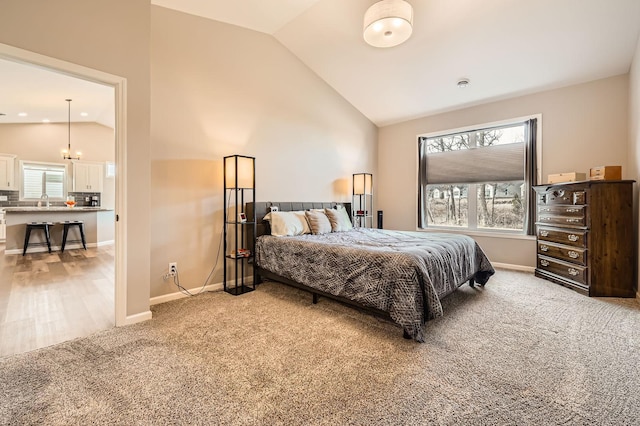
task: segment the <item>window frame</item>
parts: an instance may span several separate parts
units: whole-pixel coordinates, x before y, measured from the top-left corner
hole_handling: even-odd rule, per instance
[[[471,204],[475,205],[473,214],[468,214],[467,226],[428,225],[420,228],[420,180],[421,166],[420,143],[421,138],[434,138],[495,128],[506,127],[523,123],[532,119],[537,120],[535,137],[536,141],[535,150],[536,167],[535,174],[535,179],[527,189],[527,194],[533,191],[531,186],[541,183],[540,173],[542,166],[542,114],[532,114],[503,120],[426,133],[418,134],[416,138],[417,145],[416,178],[416,193],[417,207],[415,229],[421,232],[452,232],[490,236],[504,236],[529,238],[531,234],[527,233],[527,219],[526,215],[531,213],[531,209],[525,209],[524,225],[522,230],[511,230],[503,228],[485,228],[477,226],[477,197],[468,197],[468,210],[471,211]],[[472,191],[472,187],[475,194],[480,183],[467,183],[469,195]],[[522,177],[526,186],[527,181],[526,176]],[[529,195],[527,199],[532,200]],[[469,226],[473,223],[474,227]]]
[[[40,201],[42,197],[30,198],[25,197],[25,190],[24,186],[25,182],[25,177],[24,175],[25,169],[32,165],[39,166],[45,166],[63,169],[63,176],[62,183],[63,185],[61,197],[50,197],[48,201],[64,201],[68,193],[68,164],[64,163],[46,162],[39,161],[21,160],[20,163],[20,176],[19,199],[21,201],[32,202]]]

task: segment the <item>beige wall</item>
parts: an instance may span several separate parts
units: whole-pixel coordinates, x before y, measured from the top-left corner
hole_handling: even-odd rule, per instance
[[[541,175],[544,179],[548,174],[569,171],[588,171],[590,167],[600,165],[622,165],[624,178],[632,177],[627,159],[628,123],[628,74],[578,85],[519,97],[423,118],[381,128],[379,132],[378,156],[381,160],[378,165],[378,207],[384,211],[385,228],[409,230],[417,229],[417,135],[542,113],[542,154]],[[533,239],[519,238],[475,237],[485,250],[492,261],[497,262],[531,267],[535,267],[535,243]]]
[[[67,190],[72,193],[72,169],[71,162],[61,158],[61,150],[66,149],[68,140],[68,125],[64,123],[49,123],[45,124],[0,124],[0,153],[12,154],[17,155],[16,177],[19,173],[19,160],[67,164],[69,176]],[[77,151],[82,152],[82,160],[100,162],[114,161],[115,155],[114,129],[95,123],[71,123],[71,146],[73,154]],[[104,178],[104,190],[102,194],[102,207],[114,209],[114,202],[115,182],[113,178]]]
[[[639,213],[638,204],[638,195],[640,179],[640,38],[637,44],[634,58],[629,75],[629,159],[630,173],[629,177],[636,180],[634,206],[635,217],[638,218]],[[640,249],[637,254],[640,256]],[[640,283],[637,288],[640,290]],[[638,246],[636,241],[636,248]]]
[[[117,212],[126,219],[128,244],[127,249],[128,282],[127,295],[127,312],[129,316],[149,311],[149,170],[150,70],[149,66],[150,12],[149,0],[2,0],[0,17],[0,43],[5,44],[123,77],[127,79],[127,103],[126,107],[127,125],[127,210]]]
[[[222,159],[224,155],[243,154],[256,157],[256,191],[258,201],[350,201],[350,175],[363,171],[376,173],[377,153],[377,128],[271,36],[234,26],[152,6],[151,79],[152,114],[151,119],[151,223],[153,231],[151,239],[151,297],[176,292],[174,283],[161,280],[169,262],[177,261],[182,285],[188,288],[200,287],[214,266],[222,229]],[[222,264],[220,260],[210,283],[222,282]]]

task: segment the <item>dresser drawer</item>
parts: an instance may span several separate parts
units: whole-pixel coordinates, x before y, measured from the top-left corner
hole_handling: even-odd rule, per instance
[[[553,224],[571,226],[586,226],[586,217],[584,216],[581,217],[577,216],[563,216],[543,214],[538,214],[538,222],[548,224]]]
[[[545,242],[540,240],[538,243],[538,254],[541,254],[573,263],[586,266],[586,250],[582,248],[568,247]]]
[[[586,196],[586,192],[583,190],[576,190],[576,191],[558,188],[553,188],[549,190],[538,194],[537,199],[538,205],[553,205],[557,204],[584,205],[587,203]]]
[[[581,230],[565,230],[553,228],[541,227],[537,227],[537,236],[539,240],[553,242],[571,246],[574,247],[587,247],[587,231]]]
[[[538,208],[538,214],[545,215],[554,215],[576,217],[586,217],[585,212],[586,206],[582,205],[540,205]]]
[[[572,264],[540,255],[538,255],[538,260],[537,264],[538,268],[584,285],[587,285],[587,268],[579,265]]]

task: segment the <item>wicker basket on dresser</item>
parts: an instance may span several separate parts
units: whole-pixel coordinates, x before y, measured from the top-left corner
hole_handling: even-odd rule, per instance
[[[535,275],[573,289],[588,296],[635,297],[637,284],[636,273],[636,259],[633,228],[633,180],[617,181],[589,181],[540,185],[533,187],[536,192],[537,208],[536,230],[537,238],[537,263]]]

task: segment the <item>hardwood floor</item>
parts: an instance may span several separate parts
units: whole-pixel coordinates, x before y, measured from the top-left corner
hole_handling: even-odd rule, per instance
[[[4,254],[4,243],[0,243],[0,357],[20,353],[88,335],[100,330],[113,327],[115,323],[114,314],[114,257],[115,245],[96,248],[67,250],[63,253],[29,253],[25,256]]]

